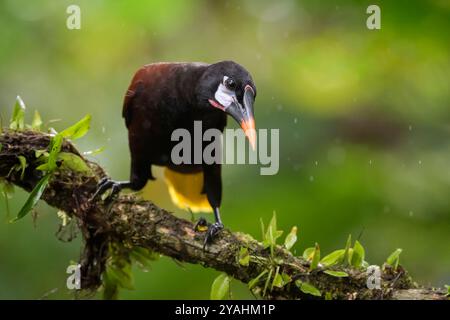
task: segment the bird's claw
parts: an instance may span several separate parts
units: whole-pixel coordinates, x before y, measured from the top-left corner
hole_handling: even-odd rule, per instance
[[[105,177],[100,180],[97,186],[97,189],[93,196],[92,195],[91,201],[96,199],[103,194],[109,189],[111,189],[110,193],[105,200],[107,200],[111,199],[118,193],[119,193],[122,188],[121,184],[120,183]]]
[[[197,222],[194,227],[195,232],[206,232],[203,245],[203,250],[204,252],[207,245],[212,243],[216,235],[220,233],[220,232],[224,227],[222,223],[220,222],[216,222],[208,226],[208,222],[205,218],[201,217]]]
[[[218,222],[214,222],[216,223],[211,224],[208,229],[206,233],[203,245],[203,251],[205,251],[206,246],[211,243],[214,239],[220,232],[224,227],[222,223]]]

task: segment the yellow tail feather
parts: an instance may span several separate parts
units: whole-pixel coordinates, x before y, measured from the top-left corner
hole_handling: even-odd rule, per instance
[[[165,167],[164,174],[165,181],[168,186],[169,193],[173,202],[181,209],[189,209],[193,212],[212,212],[212,209],[207,199],[206,195],[201,193],[203,188],[203,172],[189,174],[179,173]]]

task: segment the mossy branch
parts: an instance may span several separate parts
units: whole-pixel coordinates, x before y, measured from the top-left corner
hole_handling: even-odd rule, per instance
[[[381,289],[367,289],[367,273],[344,265],[333,269],[346,272],[347,277],[334,277],[323,272],[320,267],[310,272],[310,263],[301,257],[297,257],[281,246],[274,246],[273,253],[249,235],[225,229],[213,244],[209,246],[203,251],[204,234],[196,232],[192,223],[177,217],[149,201],[145,201],[134,195],[121,194],[109,206],[100,200],[94,202],[90,200],[100,179],[107,175],[99,165],[83,158],[70,141],[64,141],[61,152],[76,154],[81,157],[92,170],[89,174],[67,170],[56,170],[41,199],[54,207],[64,211],[77,221],[83,237],[85,246],[80,262],[82,266],[82,289],[97,289],[101,284],[110,244],[119,243],[128,248],[143,247],[180,261],[194,264],[198,264],[224,272],[236,279],[248,283],[266,270],[276,270],[292,280],[282,286],[275,286],[267,290],[264,299],[318,299],[322,298],[347,299],[446,299],[444,291],[420,288],[413,283],[405,270],[400,267],[396,270],[384,268],[381,278]],[[42,176],[42,171],[37,170],[36,151],[47,149],[51,136],[40,132],[3,130],[0,136],[1,149],[0,154],[0,178],[16,185],[30,192]],[[312,296],[301,291],[295,284],[295,279],[310,283],[321,292],[321,297]],[[28,165],[23,173],[10,169],[18,163],[19,156],[24,157]],[[239,262],[239,253],[242,248],[247,248],[250,258],[245,265]],[[261,294],[265,285],[262,281],[254,286],[254,291]]]

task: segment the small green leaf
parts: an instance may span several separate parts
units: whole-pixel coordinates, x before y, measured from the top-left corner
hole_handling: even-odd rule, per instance
[[[314,247],[310,247],[305,249],[302,256],[303,256],[303,258],[309,261],[312,261],[313,255],[315,249]]]
[[[351,265],[352,258],[353,254],[353,248],[349,248],[348,253],[348,257],[346,261],[346,264]]]
[[[43,171],[48,171],[49,165],[48,167],[48,163],[44,163],[36,167],[36,170]]]
[[[88,114],[82,119],[78,122],[70,127],[64,130],[60,133],[62,137],[74,140],[78,139],[85,135],[88,131],[90,127],[91,115]]]
[[[312,271],[317,268],[320,260],[320,248],[318,244],[316,242],[314,251],[313,253],[311,262],[310,266],[309,271]]]
[[[327,266],[331,266],[341,261],[344,255],[345,251],[344,249],[338,249],[340,250],[336,250],[324,257],[320,262],[323,265],[329,267]]]
[[[291,276],[287,275],[289,274],[283,273],[281,274],[283,281],[283,283],[284,285],[291,282],[292,280]]]
[[[81,157],[72,153],[60,152],[58,155],[58,160],[62,160],[62,167],[76,172],[91,173],[93,173],[91,169]]]
[[[228,296],[229,292],[230,284],[230,279],[227,274],[223,273],[221,273],[214,281],[212,285],[211,290],[210,299],[213,300],[221,300]]]
[[[20,179],[23,180],[26,167],[27,167],[27,162],[25,157],[21,155],[18,156],[18,157],[20,164],[20,168],[21,172]]]
[[[334,277],[348,277],[348,274],[346,272],[342,271],[325,270],[324,273]]]
[[[276,243],[277,238],[282,235],[282,231],[278,231],[277,229],[277,225],[276,212],[273,212],[273,215],[269,225],[266,232],[265,236],[265,240],[268,241],[269,245],[273,247]]]
[[[255,278],[254,278],[248,282],[248,288],[251,289],[257,284],[258,284],[259,280],[267,273],[268,273],[268,269],[264,270]]]
[[[262,243],[265,249],[266,248],[270,247],[270,248],[272,259],[274,256],[274,248],[276,244],[277,239],[282,235],[283,231],[281,231],[277,230],[276,213],[274,210],[272,218],[263,237],[263,241]],[[264,225],[261,219],[261,226],[263,227]]]
[[[268,228],[268,230],[271,229],[274,231],[278,230],[277,229],[277,223],[276,212],[274,211],[270,222]]]
[[[35,130],[39,131],[41,128],[42,122],[41,117],[38,111],[36,110],[35,110],[31,126],[32,129]]]
[[[10,124],[10,129],[15,130],[23,130],[24,128],[24,119],[25,111],[26,107],[23,101],[20,97],[21,96],[17,96],[15,105],[14,107],[12,116]]]
[[[394,268],[394,270],[396,270],[399,264],[399,257],[402,251],[402,249],[398,248],[387,258],[386,263]]]
[[[47,173],[36,185],[29,195],[29,196],[24,205],[21,209],[16,218],[11,221],[14,222],[22,218],[30,212],[34,207],[41,197],[47,186],[48,185],[51,174]]]
[[[50,148],[49,155],[47,163],[47,167],[46,170],[49,171],[54,171],[57,167],[56,163],[58,155],[61,149],[63,141],[63,138],[61,134],[58,134],[53,137],[52,138],[50,142]],[[43,170],[38,168],[42,167],[40,166],[36,169]]]
[[[297,286],[303,293],[312,295],[320,297],[321,295],[321,293],[317,288],[310,284],[306,282],[303,282],[299,280],[296,280],[295,283]]]
[[[361,267],[365,257],[365,251],[363,247],[360,243],[360,242],[356,240],[353,249],[353,251],[351,259],[351,265],[357,268],[359,268]]]
[[[240,248],[239,257],[239,264],[243,266],[249,266],[250,256],[248,252],[248,248],[244,247],[242,247]]]
[[[344,251],[343,260],[341,261],[345,264],[347,264],[349,261],[350,251],[351,243],[352,239],[351,234],[349,234]]]
[[[37,158],[37,159],[41,157],[42,156],[44,156],[48,158],[49,154],[48,154],[47,150],[35,150],[35,158]]]
[[[295,226],[293,226],[290,232],[286,237],[285,240],[284,245],[287,250],[290,250],[294,245],[297,241],[297,227]]]

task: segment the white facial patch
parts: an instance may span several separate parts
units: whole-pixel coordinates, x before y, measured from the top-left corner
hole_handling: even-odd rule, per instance
[[[222,83],[220,83],[215,93],[215,98],[225,109],[229,107],[233,101],[238,100],[234,91],[230,90]],[[229,77],[225,76],[223,81],[225,81]]]

